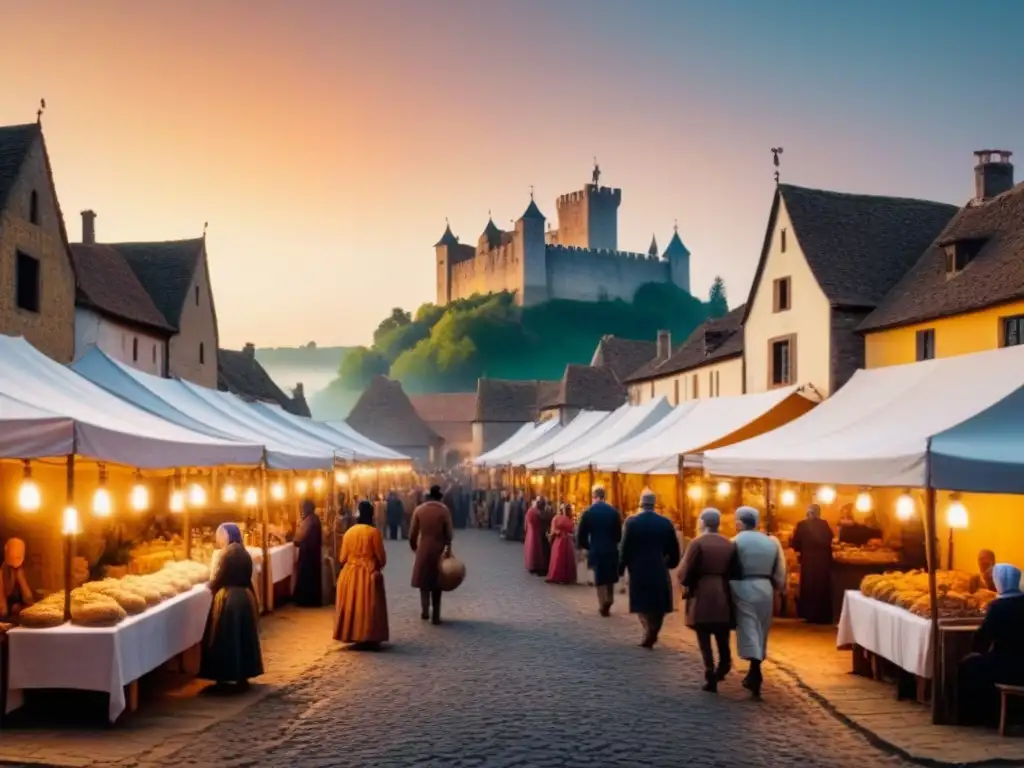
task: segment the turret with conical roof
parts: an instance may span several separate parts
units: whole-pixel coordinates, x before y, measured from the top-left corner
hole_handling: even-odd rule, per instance
[[[539,209],[531,196],[530,203],[520,218],[520,220],[538,220],[542,222],[546,220],[544,216]]]
[[[655,235],[652,234],[652,240],[648,250],[648,256],[651,258],[659,258],[659,250]]]
[[[678,233],[678,224],[673,227],[673,235],[663,255],[669,263],[671,281],[677,286],[688,292],[690,291],[690,252],[683,243]]]
[[[439,241],[435,244],[435,248],[441,246],[454,245],[458,243],[458,239],[452,232],[449,222],[446,219],[446,227],[444,232]]]
[[[519,258],[521,273],[518,302],[525,307],[549,300],[547,266],[547,245],[545,231],[545,218],[535,203],[531,187],[530,201],[523,214],[515,223],[516,252]]]
[[[501,244],[503,232],[493,223],[493,218],[489,218],[486,226],[479,240],[479,245],[487,250],[499,247]]]

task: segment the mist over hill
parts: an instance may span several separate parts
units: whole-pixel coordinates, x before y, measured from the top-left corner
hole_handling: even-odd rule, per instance
[[[338,376],[341,364],[353,347],[318,347],[312,342],[306,346],[294,347],[257,348],[255,354],[257,359],[278,386],[289,394],[299,381],[303,384],[307,400],[316,419],[343,418],[347,413],[347,408],[339,416],[338,409],[318,409],[315,404],[319,397]],[[345,398],[336,396],[330,399],[344,405]]]

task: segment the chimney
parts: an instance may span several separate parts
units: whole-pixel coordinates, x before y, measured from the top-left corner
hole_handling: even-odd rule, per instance
[[[981,150],[974,153],[977,159],[977,163],[974,170],[975,176],[975,198],[980,201],[988,200],[1011,189],[1014,185],[1013,166],[1010,161],[1012,152],[1004,150]],[[997,155],[997,159],[993,159],[993,155]]]
[[[253,343],[246,343],[242,350],[244,355],[249,358],[254,359],[255,355],[255,347]]]
[[[304,387],[302,382],[297,382],[292,392],[293,398],[297,399],[301,398],[304,399]]]
[[[666,330],[659,330],[657,337],[657,359],[660,363],[666,360],[671,356],[671,338],[670,331]]]
[[[90,245],[95,243],[95,225],[96,213],[91,210],[86,210],[81,212],[82,222],[82,243]]]

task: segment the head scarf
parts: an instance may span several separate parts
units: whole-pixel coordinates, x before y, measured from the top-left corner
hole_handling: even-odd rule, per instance
[[[316,506],[315,502],[311,499],[307,499],[302,502],[301,509],[301,514],[304,519],[310,515],[315,514]]]
[[[655,509],[656,501],[656,495],[650,488],[645,488],[640,497],[640,508],[645,511],[650,511]]]
[[[362,500],[358,506],[358,517],[357,522],[361,524],[372,525],[374,524],[374,508],[372,503],[367,500]]]
[[[1021,594],[1020,586],[1022,575],[1021,570],[1012,565],[1003,563],[999,563],[994,566],[992,572],[993,581],[1000,598],[1013,596]]]
[[[700,523],[704,530],[708,532],[717,533],[720,526],[721,518],[721,514],[718,509],[709,507],[704,509],[700,515]]]
[[[759,522],[759,511],[750,506],[741,506],[736,512],[736,518],[746,526],[746,528],[752,530],[757,529]]]
[[[815,503],[810,505],[809,505],[807,513],[808,518],[813,519],[820,519],[821,515],[821,509],[819,505]]]
[[[242,544],[242,535],[240,529],[236,523],[223,523],[218,528],[216,532],[216,538],[217,542],[220,546],[225,547],[231,544]]]

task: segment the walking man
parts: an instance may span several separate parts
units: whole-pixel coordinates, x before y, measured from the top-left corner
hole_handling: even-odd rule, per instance
[[[614,589],[620,575],[618,553],[618,549],[622,533],[622,521],[618,510],[606,502],[605,488],[595,485],[592,491],[592,505],[582,514],[577,529],[577,548],[587,552],[588,565],[593,572],[598,597],[599,611],[602,616],[608,617],[614,600]]]
[[[651,650],[656,643],[666,614],[673,610],[673,597],[670,570],[676,568],[680,561],[679,543],[675,528],[671,521],[655,511],[656,495],[646,488],[641,497],[641,511],[626,522],[621,545],[620,575],[629,570],[629,590],[630,612],[638,615],[644,632],[640,646]]]
[[[387,497],[386,504],[386,516],[389,536],[391,540],[397,540],[402,526],[404,514],[404,506],[395,489],[391,489]]]

